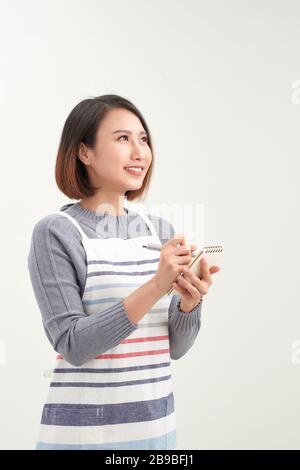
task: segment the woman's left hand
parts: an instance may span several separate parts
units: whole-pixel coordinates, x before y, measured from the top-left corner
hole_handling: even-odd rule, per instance
[[[203,296],[207,294],[210,287],[213,281],[211,275],[221,270],[219,266],[212,266],[208,269],[207,260],[203,257],[200,262],[202,276],[200,278],[191,272],[186,270],[183,275],[179,275],[176,280],[172,285],[173,289],[178,292],[181,298],[180,307],[181,310],[186,313],[190,312],[194,307],[198,305]]]

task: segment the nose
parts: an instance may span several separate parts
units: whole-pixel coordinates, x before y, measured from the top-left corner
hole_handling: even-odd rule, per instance
[[[131,160],[136,161],[141,164],[146,164],[147,160],[151,160],[151,152],[149,148],[145,148],[145,146],[139,143],[132,140],[133,144],[132,145]]]
[[[145,161],[147,157],[147,154],[144,148],[143,150],[137,151],[136,152],[132,151],[132,160],[136,160],[140,162],[141,163]]]
[[[139,156],[132,156],[131,161],[132,159],[133,164],[139,164],[145,167],[146,166],[148,166],[147,159],[143,157]]]

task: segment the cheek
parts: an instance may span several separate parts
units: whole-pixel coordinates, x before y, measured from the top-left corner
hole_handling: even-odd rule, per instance
[[[148,171],[150,169],[152,162],[152,158],[150,157],[151,158],[147,159]]]
[[[123,168],[126,164],[126,159],[127,158],[123,159],[116,155],[112,155],[104,157],[104,155],[97,163],[95,169],[97,174],[101,177],[105,179],[111,180],[118,179],[124,170]]]

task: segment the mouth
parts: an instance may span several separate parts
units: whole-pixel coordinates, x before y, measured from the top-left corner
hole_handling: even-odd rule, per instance
[[[129,167],[124,167],[125,171],[126,171],[130,174],[134,176],[140,177],[144,172],[144,167],[140,166],[127,166]]]

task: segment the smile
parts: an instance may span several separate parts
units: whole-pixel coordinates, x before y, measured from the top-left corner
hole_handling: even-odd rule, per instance
[[[125,167],[124,169],[129,173],[135,176],[140,176],[143,172],[143,168],[137,167]]]

